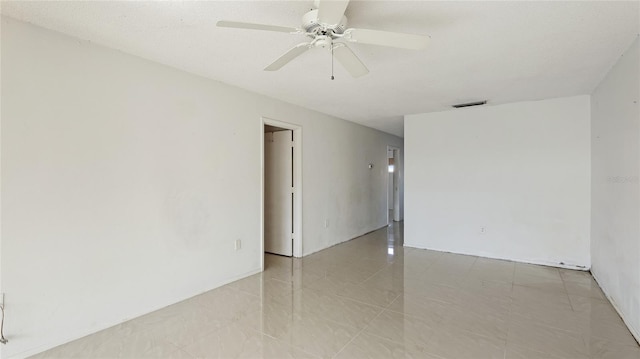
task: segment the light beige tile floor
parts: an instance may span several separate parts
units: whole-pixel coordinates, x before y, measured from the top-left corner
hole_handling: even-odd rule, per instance
[[[301,259],[294,259],[271,255],[265,256],[265,273],[258,274],[40,354],[37,358],[337,358],[491,358],[510,359],[533,358],[640,358],[640,348],[589,273],[403,247],[402,223],[399,223]]]

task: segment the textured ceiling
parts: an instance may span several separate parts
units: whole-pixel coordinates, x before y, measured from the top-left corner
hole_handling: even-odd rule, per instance
[[[402,115],[444,110],[455,103],[486,99],[492,104],[590,93],[639,32],[639,2],[535,1],[490,2],[386,1],[351,1],[346,13],[350,26],[430,35],[432,40],[428,48],[422,51],[403,50],[357,44],[349,45],[370,70],[370,74],[354,80],[336,63],[336,80],[330,81],[331,62],[329,53],[320,49],[309,51],[277,72],[263,72],[264,67],[290,48],[306,39],[303,35],[222,28],[216,28],[215,23],[222,19],[299,27],[302,15],[312,7],[313,1],[277,1],[139,2],[99,1],[3,2],[1,11],[5,15],[100,44],[193,73],[398,135],[403,136]]]

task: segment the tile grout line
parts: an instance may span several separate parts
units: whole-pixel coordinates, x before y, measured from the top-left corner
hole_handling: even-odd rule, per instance
[[[507,330],[505,342],[504,356],[503,359],[506,359],[508,344],[509,346],[509,334],[511,330],[511,323],[513,311],[514,304],[513,291],[515,283],[515,276],[517,264],[516,262],[511,262],[514,264],[513,267],[511,284],[510,293],[509,291],[510,304],[509,313],[507,317]]]
[[[384,337],[376,334],[374,333],[366,333],[368,334],[375,337],[400,345],[405,345],[402,343],[400,343],[389,338]],[[438,358],[447,359],[445,358],[444,358],[439,355],[435,354],[431,352],[426,352],[431,356],[433,356]],[[432,335],[433,337],[433,334]]]
[[[558,275],[560,276],[567,299],[569,303],[570,309],[571,307],[572,312],[575,312],[571,299],[568,292],[565,279],[560,271],[560,269],[558,269]],[[586,338],[581,331],[579,334],[580,338],[584,345],[587,350],[588,352],[589,350],[589,345]]]
[[[358,337],[370,326],[370,323],[377,319],[384,311],[384,309],[378,313],[374,318],[365,325],[364,325],[362,329],[351,338],[336,354],[331,357],[335,358],[348,346]]]

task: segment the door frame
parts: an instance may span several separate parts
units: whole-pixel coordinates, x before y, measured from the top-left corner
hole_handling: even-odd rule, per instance
[[[260,231],[261,244],[260,248],[261,260],[261,269],[264,270],[264,189],[265,175],[264,177],[265,166],[264,155],[265,157],[264,144],[264,126],[269,125],[282,128],[293,131],[293,143],[294,141],[293,160],[294,193],[293,214],[294,218],[293,225],[293,257],[302,257],[303,251],[302,228],[303,228],[302,213],[302,184],[302,128],[301,126],[265,117],[261,117],[260,122],[260,128],[261,132],[260,137],[261,169],[261,187],[260,191],[261,195],[260,222]]]

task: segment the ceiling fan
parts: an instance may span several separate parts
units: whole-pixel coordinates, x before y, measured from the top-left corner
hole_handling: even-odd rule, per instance
[[[366,29],[347,28],[347,18],[344,14],[350,0],[315,0],[314,4],[316,8],[303,15],[301,28],[259,24],[231,21],[218,21],[216,26],[221,27],[271,31],[295,34],[304,34],[312,40],[298,44],[265,68],[264,71],[276,71],[308,50],[319,47],[328,49],[352,77],[356,78],[367,74],[369,70],[344,42],[350,42],[417,50],[425,48],[430,38],[426,36]]]

